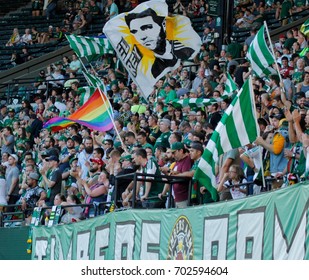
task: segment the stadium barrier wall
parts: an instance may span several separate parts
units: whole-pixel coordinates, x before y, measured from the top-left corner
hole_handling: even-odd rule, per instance
[[[0,228],[0,260],[31,260],[31,255],[27,253],[27,246],[28,248],[27,240],[29,232],[29,227],[18,227],[14,228]]]
[[[279,190],[238,200],[180,209],[156,209],[148,210],[132,209],[124,211],[113,212],[103,216],[67,225],[59,225],[48,228],[44,226],[34,227],[33,234],[32,259],[36,260],[63,259],[91,259],[141,259],[146,260],[187,259],[238,259],[309,259],[308,244],[308,216],[309,184],[305,182]]]

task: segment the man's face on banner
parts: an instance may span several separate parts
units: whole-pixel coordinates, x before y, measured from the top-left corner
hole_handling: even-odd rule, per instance
[[[155,22],[151,16],[141,18],[133,19],[130,24],[130,30],[131,34],[133,34],[138,42],[145,47],[151,50],[154,50],[160,47],[159,45],[161,41],[160,39],[160,35],[161,31],[164,31],[162,26]]]

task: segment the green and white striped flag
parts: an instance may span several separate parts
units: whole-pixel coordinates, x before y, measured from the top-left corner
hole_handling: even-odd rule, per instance
[[[257,136],[257,123],[254,111],[254,105],[252,102],[253,96],[249,97],[253,94],[251,79],[247,79],[243,86],[238,93],[222,117],[210,139],[199,162],[198,167],[194,175],[200,186],[205,186],[211,195],[213,201],[218,201],[218,196],[216,187],[215,166],[218,161],[220,155],[231,150],[255,141]]]
[[[225,83],[225,89],[223,94],[222,97],[224,96],[228,96],[228,97],[232,96],[234,92],[238,89],[236,84],[228,72],[226,72],[226,77],[227,79]]]
[[[193,108],[192,109],[197,107],[198,108],[203,107],[216,103],[220,102],[224,100],[230,96],[223,96],[223,95],[219,98],[190,98],[180,99],[176,99],[171,102],[172,106],[176,108],[187,107]]]
[[[189,106],[190,108],[203,107],[216,103],[220,102],[226,99],[231,97],[237,89],[238,89],[236,84],[233,80],[229,73],[227,73],[227,79],[225,83],[225,88],[224,92],[222,96],[218,98],[194,98],[176,99],[172,101],[172,103],[173,107],[178,108],[185,107]]]
[[[106,88],[104,82],[99,78],[91,74],[86,71],[83,71],[83,73],[89,85],[96,88],[101,88],[106,95]]]
[[[80,98],[80,102],[79,102],[81,106],[84,104],[85,104],[95,91],[96,89],[96,87],[89,86],[86,86],[78,88],[78,95],[79,93],[81,97]]]
[[[257,76],[262,77],[265,75],[267,76],[272,74],[272,70],[268,68],[275,62],[275,60],[268,46],[267,45],[264,34],[265,30],[264,24],[258,32],[250,45],[247,53],[247,57],[251,64],[252,69],[256,74]]]
[[[77,55],[79,57],[86,57],[88,61],[91,61],[97,59],[103,55],[106,54],[113,54],[114,52],[112,45],[109,42],[107,38],[95,37],[91,37],[72,35],[66,35],[71,47]]]

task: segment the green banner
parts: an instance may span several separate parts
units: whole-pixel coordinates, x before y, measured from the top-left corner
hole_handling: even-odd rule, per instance
[[[216,203],[184,209],[151,210],[141,209],[113,212],[106,215],[72,224],[49,227],[40,226],[33,229],[33,238],[32,259],[129,259],[157,260],[176,259],[258,259],[309,259],[308,244],[308,213],[309,185],[305,184],[299,184],[284,189],[233,201]]]
[[[27,239],[29,231],[29,227],[17,227],[15,228],[0,228],[0,260],[31,260],[31,255],[27,253],[27,246],[28,248]]]

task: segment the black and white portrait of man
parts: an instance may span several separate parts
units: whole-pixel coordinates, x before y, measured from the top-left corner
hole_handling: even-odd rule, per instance
[[[174,40],[166,40],[166,18],[158,15],[153,9],[149,8],[139,13],[130,13],[124,17],[131,33],[139,44],[148,49],[154,52],[155,60],[153,66],[152,64],[151,72],[154,78],[157,78],[166,68],[175,66],[178,61],[184,59],[189,59],[194,52],[194,49],[184,46],[180,41]]]
[[[141,3],[131,11],[123,13],[108,21],[103,28],[103,32],[106,36],[132,79],[138,86],[146,98],[150,95],[157,81],[169,72],[174,70],[180,65],[181,61],[186,61],[192,59],[199,53],[201,44],[201,39],[198,33],[193,29],[191,21],[188,17],[181,15],[175,15],[169,16],[167,2],[160,0],[152,0]]]

